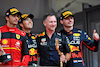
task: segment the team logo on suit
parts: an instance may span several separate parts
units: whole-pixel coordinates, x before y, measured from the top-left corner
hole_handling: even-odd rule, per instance
[[[16,38],[19,39],[20,39],[20,35],[18,34],[16,34]]]

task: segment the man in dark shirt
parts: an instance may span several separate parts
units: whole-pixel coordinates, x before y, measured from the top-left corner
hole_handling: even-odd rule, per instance
[[[60,66],[60,61],[64,63],[65,61],[65,57],[68,61],[70,58],[71,54],[69,49],[67,45],[66,47],[66,44],[63,40],[62,42],[61,34],[56,32],[55,31],[55,30],[57,26],[57,20],[55,15],[51,13],[48,13],[44,15],[43,19],[43,23],[45,27],[46,30],[38,35],[37,39],[36,39],[38,47],[38,52],[40,56],[40,65],[43,66]],[[56,46],[57,45],[59,46]]]

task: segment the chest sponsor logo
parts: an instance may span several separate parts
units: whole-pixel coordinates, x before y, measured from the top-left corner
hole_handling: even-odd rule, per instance
[[[81,58],[82,60],[82,53],[80,52],[77,53],[73,52],[72,54],[72,58]]]
[[[80,36],[80,33],[74,33],[73,36]]]
[[[41,41],[41,42],[45,42],[46,40],[46,38],[42,38]]]
[[[42,38],[40,44],[41,45],[47,45],[46,38]]]
[[[19,39],[20,39],[20,35],[18,34],[16,34],[16,38]]]
[[[40,42],[40,45],[47,45],[47,42]]]
[[[37,54],[37,50],[36,50],[33,48],[32,47],[29,51],[30,56],[31,55],[33,55]]]
[[[8,42],[8,40],[7,39],[3,39],[2,42],[2,44],[7,44]]]
[[[33,55],[34,56],[30,56],[29,62],[37,61],[37,56]]]
[[[68,45],[70,48],[71,52],[78,51],[80,51],[79,46],[76,46],[68,44]]]
[[[66,38],[66,42],[70,44],[80,44],[80,37],[76,37],[74,36],[72,41],[71,42],[67,36]]]
[[[20,47],[20,42],[18,40],[15,44],[15,47],[18,48]]]
[[[37,48],[36,40],[33,39],[31,44],[27,39],[26,41],[28,45],[28,48]]]
[[[36,48],[37,48],[37,45],[35,44],[28,44],[28,48],[33,48],[31,47]]]

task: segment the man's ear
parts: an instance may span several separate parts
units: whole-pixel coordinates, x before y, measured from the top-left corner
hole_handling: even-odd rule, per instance
[[[63,22],[64,21],[60,20],[60,23],[63,24]]]
[[[23,23],[19,23],[20,26],[23,27]]]
[[[43,20],[43,25],[46,26],[46,22],[44,21]]]
[[[5,19],[8,20],[9,20],[9,17],[6,16]]]

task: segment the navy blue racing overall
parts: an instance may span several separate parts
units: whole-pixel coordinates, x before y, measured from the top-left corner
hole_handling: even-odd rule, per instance
[[[82,30],[74,28],[74,29],[68,32],[67,33],[64,29],[60,31],[62,35],[62,37],[65,37],[66,43],[67,41],[69,48],[70,46],[71,54],[72,54],[71,57],[70,61],[68,61],[66,67],[85,67],[85,63],[83,57],[84,56],[83,53],[83,45],[84,45],[92,51],[96,52],[97,50],[98,52],[98,41],[94,41],[96,40],[92,41],[91,38],[86,34],[87,33]]]
[[[28,66],[32,66],[37,65],[37,46],[36,42],[35,35],[31,33],[30,34],[26,33],[27,37],[26,39],[28,39],[26,41],[28,45],[29,52],[30,58]]]

